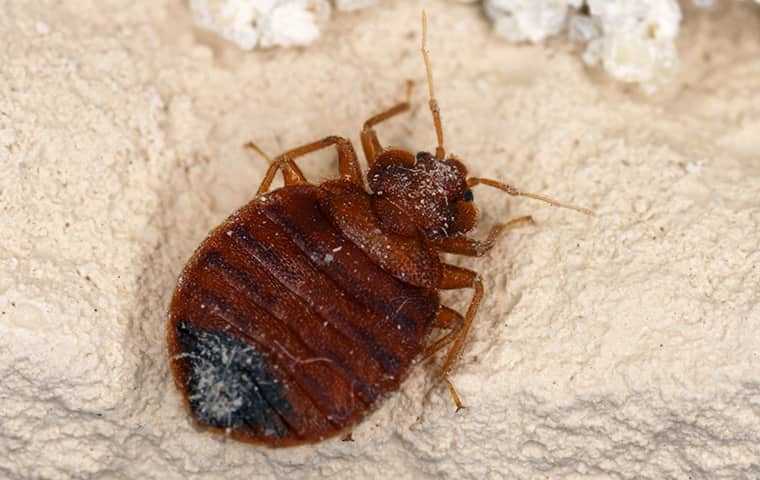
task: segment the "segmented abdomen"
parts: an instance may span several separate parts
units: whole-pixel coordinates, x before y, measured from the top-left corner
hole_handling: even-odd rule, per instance
[[[169,341],[175,380],[186,397],[193,416],[202,424],[226,430],[238,439],[275,445],[286,445],[316,441],[337,433],[361,419],[381,396],[398,388],[428,334],[438,306],[437,292],[407,285],[383,271],[337,230],[319,207],[319,196],[327,193],[314,186],[293,186],[279,189],[248,204],[219,227],[202,244],[184,270],[170,308]]]

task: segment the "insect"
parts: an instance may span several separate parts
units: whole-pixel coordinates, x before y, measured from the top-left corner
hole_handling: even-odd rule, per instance
[[[511,195],[532,197],[554,205],[592,213],[494,180],[468,176],[465,164],[445,150],[440,111],[435,97],[427,41],[427,21],[423,12],[422,52],[427,74],[430,107],[437,138],[435,153],[415,153],[381,146],[374,126],[410,109],[409,99],[365,121],[361,134],[362,148],[368,164],[367,188],[351,141],[335,135],[285,152],[272,161],[254,199],[216,228],[197,249],[180,276],[170,307],[168,343],[174,379],[196,423],[242,441],[273,446],[287,446],[314,442],[348,431],[389,394],[397,390],[415,362],[446,350],[439,372],[459,409],[463,404],[448,376],[466,341],[485,289],[477,272],[441,262],[441,252],[480,257],[490,250],[499,235],[512,228],[533,222],[527,215],[493,227],[485,240],[476,240],[465,235],[477,224],[472,188],[477,185],[493,186]],[[337,150],[339,177],[316,185],[306,179],[294,160],[329,146]],[[439,290],[473,288],[474,294],[464,316],[439,302]],[[284,187],[270,191],[276,173],[282,173]],[[430,338],[435,327],[443,331],[435,341]],[[248,146],[268,158],[256,145]]]

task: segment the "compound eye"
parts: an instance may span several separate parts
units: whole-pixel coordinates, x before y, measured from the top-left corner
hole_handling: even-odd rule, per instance
[[[465,191],[463,197],[464,201],[468,202],[472,202],[474,199],[474,195],[472,191],[468,189],[468,190]]]
[[[431,153],[423,151],[421,151],[416,154],[416,160],[419,161],[423,161],[430,160],[434,157]]]

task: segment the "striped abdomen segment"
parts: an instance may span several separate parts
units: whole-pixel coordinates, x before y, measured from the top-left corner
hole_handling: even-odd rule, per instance
[[[437,293],[407,285],[384,272],[337,230],[319,208],[320,189],[312,186],[286,187],[250,203],[212,233],[196,252],[183,273],[171,306],[170,347],[176,379],[198,421],[210,426],[230,430],[238,439],[273,444],[289,444],[315,441],[338,432],[358,421],[384,393],[396,390],[422,346],[438,307]]]

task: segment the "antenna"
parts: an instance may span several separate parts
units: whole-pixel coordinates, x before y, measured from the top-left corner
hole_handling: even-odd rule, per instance
[[[435,97],[433,77],[431,64],[429,54],[427,47],[427,15],[424,9],[422,12],[422,41],[421,50],[426,68],[427,80],[429,92],[429,107],[431,111],[436,132],[437,142],[436,153],[435,157],[439,160],[443,160],[445,156],[444,142],[443,137],[443,131],[439,106]]]
[[[592,210],[585,208],[563,203],[552,198],[544,195],[527,192],[524,192],[511,185],[491,179],[472,177],[467,180],[468,187],[472,187],[476,185],[481,184],[496,188],[501,190],[512,196],[522,196],[542,201],[556,207],[571,209],[590,216],[595,216],[595,214]]]

